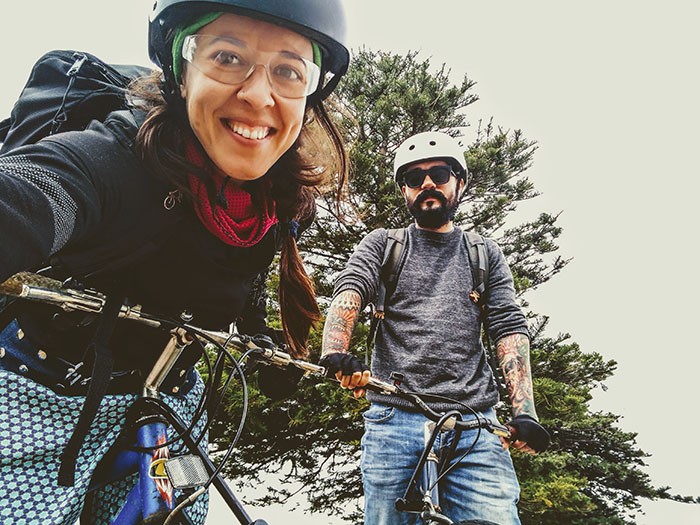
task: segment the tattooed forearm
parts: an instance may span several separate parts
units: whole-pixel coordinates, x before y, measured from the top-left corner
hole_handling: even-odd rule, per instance
[[[339,294],[332,302],[329,308],[324,326],[322,346],[322,354],[334,352],[347,352],[350,345],[351,336],[360,314],[361,302],[360,295],[354,291],[349,290]]]
[[[526,414],[536,418],[529,355],[529,338],[522,334],[513,334],[504,337],[498,341],[496,347],[499,363],[503,371],[506,384],[511,401],[514,416]]]

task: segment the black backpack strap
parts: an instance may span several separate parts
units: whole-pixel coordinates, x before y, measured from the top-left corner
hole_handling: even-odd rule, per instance
[[[488,286],[489,272],[489,261],[485,243],[483,236],[475,233],[464,231],[464,240],[467,250],[472,274],[473,284],[473,288],[468,297],[480,308],[482,323],[484,326],[484,346],[488,363],[492,370],[501,397],[506,396],[506,388],[497,360],[495,351],[491,344],[490,338],[488,332],[486,311],[487,311]]]
[[[473,289],[469,295],[470,299],[482,308],[486,305],[487,287],[489,275],[489,263],[486,251],[484,238],[480,235],[475,233],[464,231],[464,239],[468,254],[473,280]]]
[[[404,249],[406,242],[406,228],[389,229],[385,250],[380,277],[380,288],[383,288],[381,299],[378,293],[377,310],[381,312],[383,316],[386,299],[389,296],[395,291],[403,260]]]
[[[123,297],[118,295],[108,295],[106,301],[96,333],[88,351],[92,350],[94,354],[94,360],[92,372],[87,394],[76,427],[73,432],[61,455],[61,463],[58,475],[58,485],[63,486],[73,486],[77,459],[81,448],[99,408],[101,402],[107,391],[113,368],[113,357],[109,345],[109,341],[115,327],[123,301]]]
[[[373,344],[377,328],[380,320],[384,318],[386,298],[390,296],[395,290],[403,259],[406,235],[406,228],[398,228],[396,229],[389,229],[380,272],[380,278],[377,291],[377,298],[374,304],[373,313],[370,324],[370,329],[367,338],[367,344],[368,352]]]

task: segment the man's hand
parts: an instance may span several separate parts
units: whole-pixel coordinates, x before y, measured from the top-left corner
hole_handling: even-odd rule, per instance
[[[333,352],[325,355],[321,358],[319,365],[326,367],[326,376],[335,376],[342,388],[353,390],[353,394],[355,398],[360,398],[365,394],[365,390],[361,387],[365,386],[369,381],[370,377],[370,372],[368,367],[354,355],[343,352]]]
[[[549,447],[551,440],[550,435],[546,429],[540,425],[536,419],[526,414],[522,414],[515,417],[507,423],[514,437],[513,441],[502,440],[505,449],[512,447],[519,451],[528,453],[533,455],[544,451]]]

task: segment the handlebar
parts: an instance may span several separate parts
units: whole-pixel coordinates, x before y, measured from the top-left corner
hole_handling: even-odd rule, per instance
[[[77,290],[66,286],[60,281],[30,272],[19,272],[0,284],[0,293],[20,298],[54,305],[66,311],[75,311],[99,314],[105,306],[106,296],[94,290]],[[178,327],[190,333],[199,334],[230,351],[249,352],[268,364],[283,368],[291,365],[313,376],[327,377],[327,372],[325,367],[292,357],[269,340],[262,341],[258,338],[239,334],[202,329],[187,323],[179,323]],[[437,423],[443,415],[431,409],[418,393],[410,392],[400,388],[397,383],[389,383],[372,377],[364,388],[381,394],[398,396],[410,402],[427,417]],[[443,423],[443,428],[471,429],[482,428],[507,439],[512,439],[509,428],[481,417],[465,421],[453,416]],[[123,305],[119,313],[120,318],[140,323],[156,328],[172,328],[172,324],[142,311],[140,307]],[[158,368],[161,362],[165,362],[172,366],[172,359],[165,355],[168,350],[167,346],[162,355],[149,376],[162,376],[162,370]]]
[[[288,354],[277,348],[269,348],[255,347],[255,337],[242,336],[243,340],[247,340],[246,347],[252,350],[261,358],[273,365],[284,367],[291,365],[300,369],[311,375],[327,377],[325,367],[294,358]],[[444,415],[434,410],[421,398],[419,394],[401,389],[399,385],[386,382],[370,376],[369,383],[362,388],[386,395],[394,395],[402,398],[412,403],[427,417],[437,423]],[[483,428],[499,436],[507,439],[511,439],[511,432],[508,427],[481,417],[474,419],[463,421],[454,416],[446,420],[441,426],[446,429],[453,429],[470,430],[478,428]]]

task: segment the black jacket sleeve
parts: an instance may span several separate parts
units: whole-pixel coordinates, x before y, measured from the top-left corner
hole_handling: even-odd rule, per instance
[[[18,147],[0,157],[0,237],[3,247],[0,257],[0,280],[18,271],[32,269],[43,264],[53,255],[67,247],[84,241],[91,236],[97,236],[103,244],[113,242],[112,231],[118,229],[131,228],[136,234],[152,221],[148,218],[132,213],[133,209],[158,210],[152,203],[162,201],[162,184],[156,182],[141,159],[133,152],[133,137],[137,131],[133,124],[115,116],[104,123],[94,122],[84,131],[60,133],[46,138],[35,144]],[[113,225],[112,230],[106,232],[105,223]]]
[[[18,271],[37,267],[73,239],[79,236],[100,220],[102,211],[99,191],[86,168],[77,158],[59,144],[47,141],[20,148],[0,157],[0,236],[3,246],[0,262],[0,279],[4,279]]]

